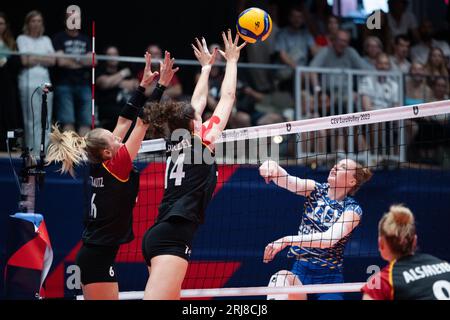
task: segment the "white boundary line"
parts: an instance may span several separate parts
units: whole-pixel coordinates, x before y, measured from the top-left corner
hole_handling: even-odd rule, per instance
[[[434,102],[416,105],[391,108],[333,116],[294,121],[282,123],[261,126],[227,130],[223,131],[222,135],[215,143],[220,143],[243,140],[290,134],[294,133],[309,132],[320,130],[332,129],[383,122],[419,118],[423,117],[440,115],[450,113],[450,100]],[[143,141],[139,153],[165,150],[166,146],[164,139],[151,140]]]
[[[231,288],[192,289],[185,289],[181,291],[181,298],[223,297],[254,296],[258,296],[280,294],[284,294],[303,293],[307,294],[330,293],[343,292],[341,293],[355,292],[359,292],[366,283],[359,283],[326,284],[280,287],[253,287]],[[131,291],[129,292],[123,292],[119,293],[119,300],[139,300],[143,299],[144,291]],[[83,296],[77,296],[76,300],[84,300]]]

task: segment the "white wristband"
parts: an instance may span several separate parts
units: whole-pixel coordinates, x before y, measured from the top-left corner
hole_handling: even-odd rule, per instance
[[[201,70],[204,71],[204,70],[209,71],[211,70],[211,65],[207,65],[203,66]]]

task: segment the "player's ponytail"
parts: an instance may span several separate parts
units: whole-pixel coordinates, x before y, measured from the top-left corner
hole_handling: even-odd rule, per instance
[[[47,165],[53,162],[58,162],[62,163],[60,171],[62,173],[68,173],[72,176],[74,176],[74,166],[79,164],[87,158],[86,150],[86,139],[80,136],[75,131],[67,131],[61,132],[56,124],[54,125],[50,134],[50,140],[51,142],[47,150],[47,154],[46,159]]]
[[[384,215],[380,221],[379,226],[379,232],[380,236],[384,237],[393,253],[398,256],[412,255],[416,248],[416,229],[414,216],[410,209],[401,205],[394,205],[390,207],[389,212]]]
[[[47,163],[56,162],[62,163],[62,166],[60,170],[61,173],[68,173],[72,176],[75,177],[74,167],[87,160],[92,163],[99,163],[103,161],[103,151],[109,147],[108,141],[104,137],[105,129],[98,128],[88,132],[85,137],[81,137],[75,131],[67,131],[61,132],[57,126],[53,126],[50,136],[50,144],[47,151],[46,161]]]

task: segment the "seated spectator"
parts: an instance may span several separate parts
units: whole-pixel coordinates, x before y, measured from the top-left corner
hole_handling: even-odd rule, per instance
[[[293,87],[292,83],[294,71],[297,66],[306,66],[307,64],[309,55],[314,53],[314,39],[306,27],[304,14],[302,7],[292,7],[289,12],[289,25],[278,32],[275,46],[279,55],[280,62],[290,67],[287,69],[279,70],[278,77],[281,82],[279,87],[291,92]]]
[[[448,78],[449,74],[447,68],[445,59],[443,51],[437,47],[436,48],[432,48],[429,54],[428,60],[425,66],[425,70],[427,74],[430,85],[432,84],[437,77],[444,77]]]
[[[98,107],[100,126],[112,132],[116,126],[119,115],[123,107],[129,99],[131,95],[137,88],[139,84],[137,78],[133,77],[129,68],[123,66],[116,60],[109,60],[100,63],[98,67],[96,83],[97,87],[96,94],[96,100]],[[118,48],[111,46],[105,50],[105,55],[112,57],[118,57],[119,53]]]
[[[315,44],[319,49],[316,53],[320,51],[320,48],[324,47],[331,46],[332,43],[332,39],[335,38],[340,28],[340,21],[338,17],[333,15],[330,15],[327,20],[326,29],[324,33],[320,34],[315,37]]]
[[[244,80],[242,82],[242,75],[240,80],[238,80],[237,92],[236,107],[237,112],[234,116],[239,118],[234,121],[240,120],[241,124],[240,126],[236,125],[235,127],[245,127],[242,124],[242,119],[247,117],[247,126],[255,126],[283,122],[284,119],[280,113],[270,112],[265,112],[258,110],[257,105],[259,103],[268,103],[272,93],[267,93],[259,92],[251,87],[249,83]]]
[[[368,76],[361,79],[358,91],[362,98],[362,111],[367,111],[386,108],[395,107],[400,105],[399,96],[399,86],[397,81],[394,81],[390,76]],[[380,53],[377,57],[376,62],[376,67],[377,71],[390,71],[391,69],[388,55],[384,53]]]
[[[449,89],[450,91],[448,78],[444,77],[437,77],[434,81],[432,88],[433,95],[431,99],[431,101],[439,101],[448,100],[449,98]],[[448,118],[448,115],[443,116]]]
[[[175,73],[169,85],[164,92],[163,96],[160,101],[172,100],[176,101],[182,99],[183,92],[183,88],[181,83],[179,79]],[[152,55],[152,61],[161,60],[163,59],[163,54],[161,48],[156,44],[151,44],[147,47],[147,51]],[[146,89],[146,96],[150,96],[159,80],[159,75],[154,80],[152,85]],[[160,65],[159,63],[155,64],[152,64],[152,72],[159,71]],[[139,71],[137,76],[139,81],[141,81],[143,74],[143,69]]]
[[[418,41],[419,35],[417,29],[418,26],[416,17],[411,11],[407,11],[408,4],[408,0],[388,0],[389,12],[387,16],[389,29],[390,29],[391,35],[394,39],[398,35],[403,34],[410,35],[414,40]]]
[[[62,125],[64,130],[77,130],[80,136],[84,136],[90,129],[92,124],[92,108],[91,79],[92,53],[91,42],[90,38],[76,29],[70,30],[66,26],[65,30],[55,35],[53,39],[53,43],[56,53],[61,54],[72,54],[84,56],[83,58],[75,58],[57,57],[57,63],[58,67],[56,71],[55,78],[56,119]],[[67,19],[72,13],[67,13]]]
[[[364,53],[364,54],[363,58],[370,64],[375,68],[376,60],[378,55],[383,52],[383,45],[380,39],[374,36],[368,36],[364,41],[363,47]]]
[[[0,51],[5,52],[0,54],[0,86],[2,89],[2,93],[0,97],[0,151],[6,151],[6,141],[7,131],[23,127],[20,120],[21,113],[17,97],[17,72],[19,64],[17,58],[9,54],[9,52],[13,52],[17,50],[16,43],[11,31],[9,22],[6,15],[2,12],[0,12]]]
[[[310,6],[309,11],[310,12],[309,17],[311,21],[311,33],[315,38],[321,35],[325,35],[328,33],[328,29],[329,19],[332,15],[332,7],[328,4],[327,0],[316,0],[311,2]]]
[[[430,88],[427,83],[427,75],[424,67],[425,66],[418,62],[413,62],[408,75],[406,75],[405,90],[405,105],[412,105],[424,103],[430,101],[432,96],[432,92]]]
[[[371,69],[371,65],[362,58],[355,49],[349,46],[350,40],[350,34],[344,30],[339,30],[336,36],[332,41],[332,45],[321,49],[311,62],[310,66],[314,68],[331,68],[354,69]],[[330,90],[338,91],[339,90],[346,90],[346,83],[343,83],[343,78],[339,75],[328,75],[329,81],[325,81],[330,83]],[[312,84],[315,92],[318,92],[322,90],[319,84],[319,80],[317,74],[312,74],[311,77]]]
[[[33,101],[31,101],[33,92],[44,83],[50,83],[50,76],[48,68],[55,64],[55,58],[53,57],[26,55],[21,55],[21,61],[23,67],[19,75],[18,80],[24,125],[25,137],[25,146],[29,148],[36,157],[40,154],[41,134],[42,129],[41,118],[41,114],[42,92],[33,95]],[[17,38],[17,44],[19,52],[26,52],[38,54],[54,54],[54,49],[50,38],[44,35],[44,21],[43,16],[40,12],[33,10],[26,15],[23,30],[23,34]],[[49,94],[47,98],[48,115],[47,124],[51,123],[53,107],[53,95]],[[48,124],[45,145],[48,146],[48,139],[51,126]]]
[[[411,52],[411,60],[414,62],[419,62],[426,65],[429,55],[432,48],[440,48],[444,54],[447,61],[447,64],[450,59],[450,47],[447,42],[443,41],[439,41],[433,38],[434,32],[432,22],[428,20],[424,20],[421,24],[419,30],[420,40],[417,44],[412,47]]]
[[[391,66],[393,71],[399,71],[405,74],[409,72],[411,65],[410,61],[408,60],[410,44],[410,41],[408,37],[404,35],[399,35],[395,37],[394,44],[394,54],[390,56],[390,60]]]
[[[393,48],[393,38],[390,29],[388,25],[388,16],[384,11],[380,10],[379,12],[380,16],[380,28],[369,29],[366,24],[363,25],[362,30],[362,37],[363,41],[369,37],[374,36],[381,40],[384,47],[384,51],[388,53],[392,53],[393,51],[392,46]],[[370,15],[374,14],[378,11],[373,11]]]

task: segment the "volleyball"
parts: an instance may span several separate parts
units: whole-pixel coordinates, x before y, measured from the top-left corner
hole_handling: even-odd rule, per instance
[[[254,43],[258,41],[262,41],[266,40],[269,36],[272,30],[272,21],[270,16],[267,12],[263,10],[258,8],[253,7],[245,10],[239,15],[236,26],[239,36],[244,40],[250,43]]]

